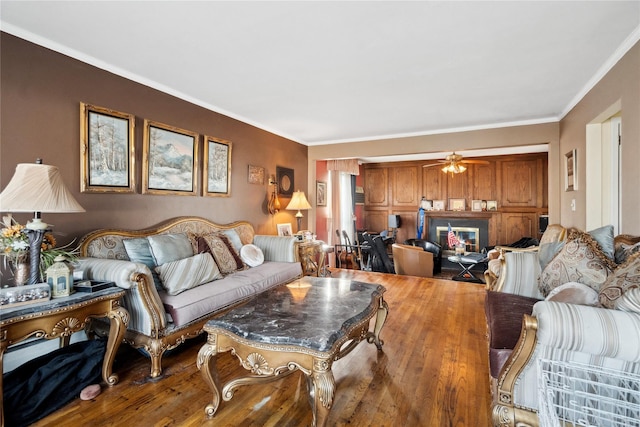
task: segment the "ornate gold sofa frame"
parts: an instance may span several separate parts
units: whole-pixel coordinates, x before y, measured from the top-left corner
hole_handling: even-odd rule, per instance
[[[205,323],[211,318],[240,304],[254,296],[249,294],[223,306],[217,307],[207,315],[182,325],[175,325],[166,311],[161,298],[154,284],[150,269],[145,264],[130,262],[122,241],[128,238],[144,237],[159,234],[189,232],[198,235],[213,232],[233,229],[237,231],[243,244],[253,243],[263,250],[265,261],[297,264],[295,277],[283,276],[282,283],[301,276],[302,272],[298,255],[295,245],[295,237],[255,235],[253,227],[250,223],[242,221],[221,225],[200,217],[179,217],[150,228],[139,230],[101,229],[85,235],[80,242],[80,268],[84,270],[90,279],[113,281],[126,291],[123,304],[131,316],[124,340],[133,347],[143,349],[151,358],[151,377],[158,377],[162,371],[161,361],[164,353],[201,334]],[[96,321],[91,327],[99,335],[108,335],[108,325]],[[281,273],[272,274],[278,281]],[[265,262],[257,270],[269,263]]]
[[[612,309],[541,300],[535,304],[531,315],[524,315],[519,339],[511,354],[502,367],[496,380],[491,379],[493,401],[492,406],[492,420],[494,426],[507,427],[538,427],[538,383],[539,379],[538,366],[540,360],[560,361],[565,363],[588,364],[597,368],[606,368],[622,373],[640,374],[640,314]],[[489,290],[512,292],[516,289],[527,292],[510,282],[518,279],[512,274],[506,274],[502,283]],[[521,251],[505,258],[507,265],[511,258],[521,258],[528,262],[537,262],[534,251]],[[639,242],[640,238],[628,235],[619,235],[613,240],[616,247],[622,243],[629,245]],[[534,284],[531,278],[521,278],[525,283]],[[536,290],[529,290],[528,294],[534,294]]]

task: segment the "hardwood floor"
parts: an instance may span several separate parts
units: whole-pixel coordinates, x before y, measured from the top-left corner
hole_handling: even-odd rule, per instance
[[[484,311],[484,287],[478,284],[346,270],[334,270],[333,277],[343,277],[384,285],[387,289],[385,297],[390,309],[387,321],[381,333],[384,344],[383,351],[379,353],[374,345],[363,342],[351,354],[333,364],[337,388],[328,426],[449,426],[470,427],[490,425],[490,398],[488,378],[488,349]],[[102,393],[91,402],[77,399],[33,426],[81,426],[307,426],[312,423],[304,376],[299,372],[271,383],[241,387],[230,401],[222,403],[214,418],[206,420],[203,407],[211,401],[211,395],[195,365],[196,355],[204,340],[198,339],[184,345],[183,349],[164,358],[164,376],[158,380],[148,379],[149,363],[144,356],[125,345],[121,346],[114,367],[121,381],[111,389],[103,386]],[[244,371],[234,356],[227,352],[219,357],[220,380],[224,382]]]

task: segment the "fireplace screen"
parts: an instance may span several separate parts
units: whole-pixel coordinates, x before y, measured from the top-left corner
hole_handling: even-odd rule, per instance
[[[472,227],[451,227],[451,229],[459,240],[465,244],[465,252],[480,252],[480,229]],[[449,248],[447,236],[448,234],[448,226],[438,226],[436,229],[437,241],[443,249],[447,247],[449,251],[453,251],[455,248]]]

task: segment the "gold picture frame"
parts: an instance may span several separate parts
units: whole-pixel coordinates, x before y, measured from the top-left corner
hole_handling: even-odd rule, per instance
[[[81,177],[81,193],[136,193],[135,172],[135,115],[80,102],[80,125],[81,163],[80,173]]]
[[[229,197],[231,193],[231,170],[232,142],[225,140],[208,136],[204,136],[204,163],[203,186],[203,192],[205,196],[218,197]]]
[[[452,211],[465,211],[466,209],[466,200],[463,198],[453,198],[449,199],[449,210]]]
[[[323,206],[327,206],[327,182],[323,181],[317,181],[316,186],[316,205],[321,207]]]
[[[197,133],[145,119],[144,124],[143,153],[143,194],[188,195],[198,195],[198,155],[199,137]]]

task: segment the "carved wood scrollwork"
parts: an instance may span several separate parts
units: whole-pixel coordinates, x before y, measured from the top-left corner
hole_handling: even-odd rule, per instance
[[[250,370],[253,374],[258,375],[271,375],[274,373],[274,369],[269,367],[267,360],[261,354],[257,353],[252,353],[247,356],[246,362],[245,360],[241,360],[242,365],[245,369]]]
[[[69,336],[76,332],[80,331],[84,326],[84,322],[81,322],[78,318],[72,317],[68,317],[57,322],[53,328],[51,334],[44,334],[47,339],[59,337]]]

